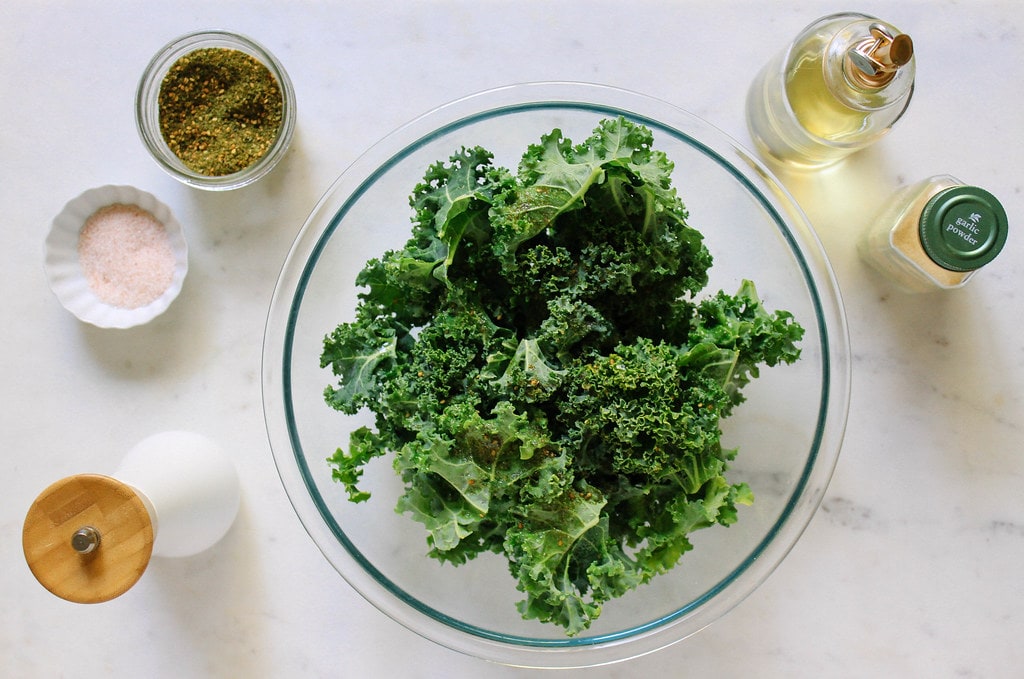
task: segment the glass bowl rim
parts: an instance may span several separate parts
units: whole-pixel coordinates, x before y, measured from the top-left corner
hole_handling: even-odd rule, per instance
[[[293,84],[282,64],[267,48],[251,38],[230,30],[214,28],[192,31],[173,39],[156,52],[142,73],[137,86],[135,98],[135,116],[136,128],[143,145],[164,171],[182,183],[197,188],[213,191],[231,190],[247,186],[269,173],[285,155],[292,141],[296,120],[296,97]],[[160,133],[157,99],[162,81],[167,72],[178,59],[193,51],[204,47],[224,47],[237,49],[255,58],[268,68],[280,87],[283,100],[282,123],[273,144],[259,160],[234,173],[217,176],[205,175],[195,172],[184,165],[171,150]]]
[[[311,538],[339,574],[376,608],[406,627],[448,648],[503,664],[534,667],[587,667],[619,661],[649,653],[693,635],[742,601],[769,576],[797,542],[820,503],[837,461],[847,419],[850,378],[848,330],[839,289],[822,245],[794,199],[752,154],[702,118],[661,100],[617,87],[576,82],[538,82],[511,85],[487,90],[458,99],[425,113],[383,138],[355,160],[326,191],[299,232],[282,267],[268,314],[263,352],[263,392],[265,417],[273,455],[291,504]],[[822,346],[822,389],[814,440],[800,479],[780,518],[740,565],[700,597],[668,615],[610,634],[557,639],[524,637],[486,630],[455,620],[408,595],[378,572],[345,538],[311,482],[288,402],[284,403],[284,422],[277,410],[290,396],[291,331],[309,278],[325,246],[351,204],[387,169],[425,141],[481,118],[546,107],[579,108],[626,117],[676,136],[717,162],[754,195],[774,219],[800,264],[812,298]],[[334,539],[334,545],[325,545],[322,538]]]

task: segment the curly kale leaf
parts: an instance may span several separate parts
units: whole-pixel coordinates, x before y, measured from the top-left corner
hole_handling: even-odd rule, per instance
[[[801,353],[797,345],[805,330],[794,321],[791,312],[781,310],[769,314],[761,302],[753,282],[745,279],[735,296],[720,292],[698,304],[694,327],[691,333],[692,341],[716,348],[723,360],[716,363],[714,372],[719,376],[730,397],[732,406],[743,402],[741,389],[753,379],[759,376],[759,365],[775,366],[781,363],[794,363]],[[732,411],[730,406],[722,415],[727,415]],[[709,371],[709,365],[705,363],[704,369]]]
[[[423,180],[414,189],[410,202],[415,211],[414,234],[421,249],[431,249],[432,244],[439,242],[444,246],[444,256],[434,261],[433,275],[440,280],[447,280],[447,271],[454,261],[463,242],[479,245],[489,242],[491,235],[491,226],[488,214],[496,195],[506,191],[510,178],[507,171],[493,166],[491,153],[479,147],[469,148],[450,156],[449,163],[437,163],[428,168]]]
[[[722,473],[726,461],[721,457],[719,422],[721,411],[730,403],[723,385],[696,372],[686,365],[686,355],[677,347],[643,338],[631,345],[620,345],[615,352],[575,367],[566,399],[560,405],[560,420],[570,424],[566,433],[577,452],[577,465],[586,471],[589,478],[612,478],[641,474],[649,481],[670,480],[687,493],[696,493],[707,481]]]
[[[506,531],[504,548],[519,590],[528,595],[519,604],[519,611],[524,617],[560,624],[568,630],[583,630],[599,615],[604,596],[588,599],[578,593],[594,590],[587,573],[592,568],[598,569],[608,561],[605,553],[609,547],[616,549],[613,542],[607,539],[607,518],[602,511],[606,502],[600,492],[581,482],[548,502],[532,504],[517,523]],[[602,585],[602,591],[613,589]]]
[[[699,295],[707,283],[711,257],[670,180],[675,167],[654,145],[651,130],[621,118],[602,121],[589,138],[576,146],[556,129],[526,150],[515,173],[493,165],[489,151],[468,147],[429,167],[411,195],[412,233],[406,245],[369,261],[356,278],[361,291],[354,321],[340,324],[324,341],[321,366],[332,370],[335,383],[324,390],[326,403],[346,414],[366,409],[375,416],[374,426],[357,429],[330,459],[332,473],[354,502],[370,498],[359,485],[365,464],[387,453],[405,488],[396,508],[423,525],[429,555],[456,566],[486,551],[504,555],[523,598],[518,607],[524,617],[561,625],[570,636],[586,631],[606,603],[672,568],[692,546],[689,537],[694,530],[731,525],[754,496],[748,486],[726,478],[737,450],[722,447],[720,422],[743,400],[742,390],[762,367],[797,361],[803,329],[787,311],[768,312],[749,280],[734,294]]]
[[[370,405],[381,387],[381,378],[396,362],[397,339],[394,329],[379,322],[368,321],[341,325],[324,340],[321,358],[321,368],[330,366],[338,381],[336,387],[330,386],[325,389],[325,398],[331,406],[345,413],[354,414],[364,405]]]
[[[548,438],[542,422],[532,421],[522,413],[516,413],[508,402],[502,402],[485,418],[472,404],[464,403],[448,406],[437,419],[436,426],[424,429],[416,440],[396,451],[395,467],[408,483],[406,492],[399,501],[398,510],[407,512],[426,527],[432,555],[441,560],[460,563],[486,549],[499,548],[507,525],[509,508],[559,496],[563,487],[570,479],[565,458]]]

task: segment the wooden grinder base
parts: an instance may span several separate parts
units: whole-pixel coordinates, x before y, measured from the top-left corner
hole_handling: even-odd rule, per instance
[[[118,597],[132,587],[143,574],[151,558],[154,540],[154,528],[149,512],[139,495],[129,486],[111,477],[93,474],[81,474],[57,481],[41,493],[29,509],[23,528],[23,548],[30,570],[45,588],[60,598],[77,603],[99,603]],[[82,528],[90,528],[99,534],[99,541],[90,553],[81,553],[72,546],[72,537]]]

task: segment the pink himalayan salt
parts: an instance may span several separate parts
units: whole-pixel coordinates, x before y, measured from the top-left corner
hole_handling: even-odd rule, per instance
[[[81,266],[89,286],[99,299],[110,305],[127,309],[143,307],[160,297],[172,282],[175,266],[175,258],[167,232],[163,224],[148,211],[134,205],[114,204],[99,209],[87,219],[79,235],[78,250]]]

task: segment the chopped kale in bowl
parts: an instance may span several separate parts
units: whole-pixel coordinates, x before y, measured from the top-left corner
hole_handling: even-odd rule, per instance
[[[736,451],[721,446],[719,421],[743,400],[742,388],[763,366],[796,361],[803,329],[787,311],[767,312],[747,279],[736,294],[719,292],[698,302],[712,259],[671,182],[673,164],[653,147],[651,130],[621,118],[603,120],[590,138],[576,146],[556,129],[526,150],[516,173],[495,165],[485,148],[465,148],[429,168],[409,200],[415,213],[412,235],[405,247],[369,261],[355,281],[364,289],[353,321],[341,324],[325,339],[321,362],[339,378],[325,393],[329,405],[351,415],[366,407],[376,414],[376,426],[358,428],[332,458],[333,472],[355,502],[370,498],[357,484],[366,461],[389,452],[406,488],[397,507],[425,526],[431,557],[458,565],[486,550],[504,554],[525,598],[518,605],[523,616],[561,625],[572,636],[587,628],[605,603],[672,567],[691,546],[692,530],[737,521],[737,506],[754,501],[748,484],[727,481],[726,470]]]

